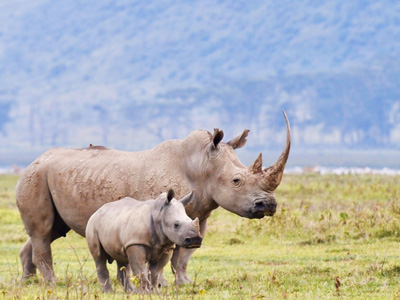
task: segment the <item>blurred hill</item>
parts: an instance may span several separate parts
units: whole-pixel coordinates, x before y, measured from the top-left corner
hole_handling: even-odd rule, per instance
[[[47,0],[29,1],[3,0],[0,7],[0,163],[25,163],[47,148],[56,146],[85,147],[91,143],[127,150],[147,150],[165,139],[182,138],[197,128],[212,130],[215,126],[223,129],[228,140],[248,127],[251,131],[245,152],[278,151],[284,146],[285,130],[281,109],[285,109],[291,121],[293,133],[293,148],[301,163],[300,153],[311,153],[311,164],[315,153],[356,151],[396,151],[400,143],[400,32],[400,2],[394,1],[200,1],[53,1]]]

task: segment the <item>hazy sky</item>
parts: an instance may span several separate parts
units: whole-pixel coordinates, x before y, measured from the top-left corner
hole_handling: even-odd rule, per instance
[[[294,147],[299,149],[332,148],[397,147],[400,143],[400,94],[398,90],[400,74],[399,56],[400,52],[400,2],[394,1],[169,1],[25,1],[5,0],[0,3],[0,138],[3,149],[33,150],[40,151],[53,146],[83,147],[90,143],[104,144],[121,149],[144,150],[168,138],[182,138],[197,128],[211,130],[216,127],[224,129],[228,139],[245,129],[250,128],[249,150],[279,149],[284,141],[284,122],[280,111],[285,108],[292,123]]]

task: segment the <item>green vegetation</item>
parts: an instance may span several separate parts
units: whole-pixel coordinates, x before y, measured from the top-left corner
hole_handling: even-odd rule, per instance
[[[192,285],[176,288],[173,284],[173,277],[168,264],[164,273],[171,285],[152,295],[125,295],[115,279],[116,263],[109,266],[116,294],[106,295],[101,293],[96,276],[95,267],[83,238],[72,232],[52,244],[55,271],[59,281],[55,286],[46,286],[39,275],[28,283],[20,284],[21,270],[18,254],[27,237],[15,203],[15,192],[16,176],[0,176],[0,299],[200,299],[400,299],[400,188],[399,177],[378,175],[285,175],[282,183],[276,192],[278,203],[278,211],[274,217],[260,220],[250,220],[239,217],[218,208],[209,219],[208,232],[201,249],[195,252],[189,266],[189,273],[195,281]]]

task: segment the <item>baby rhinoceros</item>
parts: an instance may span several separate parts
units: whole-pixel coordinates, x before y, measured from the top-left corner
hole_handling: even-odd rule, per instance
[[[86,237],[89,248],[95,261],[99,281],[104,292],[112,292],[109,274],[106,264],[107,260],[111,263],[113,259],[117,261],[117,278],[128,292],[136,291],[129,277],[130,269],[139,280],[138,292],[148,292],[158,285],[158,278],[163,268],[168,261],[175,243],[183,248],[197,248],[201,246],[202,239],[198,219],[193,220],[188,217],[183,206],[191,200],[193,192],[179,201],[174,198],[174,191],[169,189],[168,193],[162,193],[156,200],[139,201],[129,197],[103,205],[89,219],[86,230]]]

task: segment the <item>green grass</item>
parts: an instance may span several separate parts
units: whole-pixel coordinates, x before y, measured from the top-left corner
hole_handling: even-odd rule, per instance
[[[193,256],[188,271],[195,283],[180,288],[174,287],[169,265],[165,268],[165,274],[170,286],[151,296],[135,295],[125,295],[115,279],[116,268],[115,264],[108,266],[112,276],[115,294],[105,295],[101,293],[96,276],[95,267],[83,238],[72,232],[52,244],[55,271],[59,282],[53,287],[45,285],[40,275],[25,284],[20,284],[21,268],[18,253],[27,237],[15,203],[15,192],[16,176],[0,176],[0,299],[200,299],[400,299],[400,190],[399,177],[378,175],[286,175],[277,191],[278,211],[274,217],[260,220],[250,220],[239,217],[218,208],[209,219],[208,231],[202,246]],[[336,277],[341,282],[339,290],[335,286]]]

